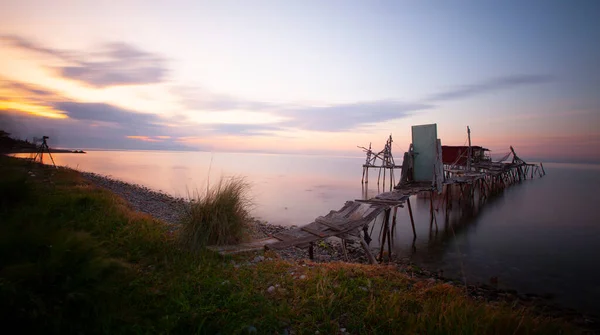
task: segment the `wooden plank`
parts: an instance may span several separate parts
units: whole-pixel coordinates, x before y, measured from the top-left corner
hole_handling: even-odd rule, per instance
[[[272,236],[280,240],[284,241],[288,241],[293,240],[298,238],[299,237],[288,233],[290,231],[283,231],[273,234]]]
[[[296,237],[293,239],[284,239],[280,242],[274,243],[265,247],[278,250],[302,245],[332,236],[342,235],[360,228],[369,223],[379,215],[384,210],[381,208],[369,208],[370,212],[365,212],[361,218],[352,220],[349,220],[340,227],[341,231],[321,231],[319,235],[313,234],[307,236],[305,235]],[[292,230],[292,232],[306,231],[306,226],[298,229]],[[285,234],[285,237],[291,236],[291,234]],[[308,229],[313,230],[310,226]],[[275,234],[274,237],[279,238]],[[311,225],[316,224],[315,223],[309,224]]]
[[[407,199],[410,195],[408,194],[401,194],[399,195],[389,196],[389,195],[378,197],[373,198],[373,200],[393,201],[403,201]]]
[[[316,236],[322,237],[326,237],[326,236],[323,232],[319,231],[313,229],[308,227],[309,226],[303,226],[305,227],[301,227],[300,229]]]
[[[387,205],[392,206],[403,207],[404,200],[389,200],[375,199],[371,199],[369,200],[355,200],[358,202],[370,204],[381,205]]]
[[[266,246],[265,247],[269,249],[279,250],[284,249],[298,245],[313,242],[320,239],[320,238],[313,236],[307,236],[309,237],[299,238],[298,239],[291,241],[284,241],[276,243]]]
[[[230,254],[234,254],[246,252],[259,250],[263,249],[266,245],[280,242],[275,238],[264,238],[262,239],[246,243],[236,245],[222,246],[208,246],[207,248],[216,252],[222,255]]]
[[[282,241],[269,245],[268,248],[279,250],[295,246],[304,244],[322,239],[333,236],[339,235],[356,229],[363,226],[365,222],[369,222],[374,218],[370,215],[365,218],[365,219],[352,222],[344,228],[341,232],[330,231],[322,232],[324,233],[320,236],[313,235],[304,237],[297,238],[293,240]]]
[[[340,231],[343,229],[340,227],[332,221],[325,219],[327,218],[321,217],[319,217],[314,221],[320,224],[324,225],[336,231]],[[337,221],[338,222],[342,223],[343,222]]]

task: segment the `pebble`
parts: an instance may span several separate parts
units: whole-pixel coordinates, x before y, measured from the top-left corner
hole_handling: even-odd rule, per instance
[[[274,286],[270,286],[267,290],[267,292],[272,294],[273,293],[275,292],[275,288]]]

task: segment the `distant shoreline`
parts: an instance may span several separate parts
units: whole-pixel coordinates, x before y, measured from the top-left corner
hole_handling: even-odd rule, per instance
[[[67,153],[82,154],[86,154],[87,152],[80,150],[72,149],[74,150],[66,149],[56,149],[50,148],[50,153]],[[21,150],[9,151],[5,153],[7,154],[18,154],[35,153],[39,152],[39,149],[19,149]]]

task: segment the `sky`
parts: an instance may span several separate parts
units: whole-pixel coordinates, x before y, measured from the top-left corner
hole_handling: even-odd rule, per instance
[[[4,0],[0,14],[0,127],[23,139],[48,134],[51,146],[88,149],[128,149],[189,150],[344,155],[361,156],[359,145],[381,149],[391,133],[396,154],[400,158],[411,142],[411,125],[435,123],[443,145],[465,145],[470,125],[473,144],[488,147],[496,156],[504,156],[511,144],[522,158],[547,161],[600,162],[600,1],[492,1],[484,0],[416,1],[197,1],[66,1]]]

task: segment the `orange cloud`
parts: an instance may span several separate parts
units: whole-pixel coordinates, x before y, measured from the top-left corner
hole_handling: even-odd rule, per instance
[[[0,77],[0,110],[9,111],[28,114],[41,117],[59,119],[67,119],[68,115],[52,106],[47,103],[56,99],[56,95],[52,92],[46,90],[34,85],[8,81]]]
[[[7,101],[0,101],[0,110],[11,110],[28,114],[41,117],[60,119],[65,119],[69,117],[60,111],[48,106],[32,104],[27,102]]]

